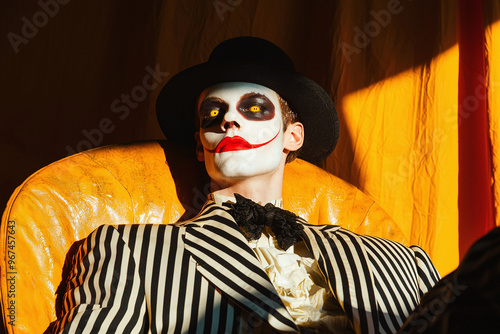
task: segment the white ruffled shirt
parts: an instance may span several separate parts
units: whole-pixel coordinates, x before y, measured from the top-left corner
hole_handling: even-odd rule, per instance
[[[321,328],[321,333],[327,333],[324,328],[346,329],[349,325],[343,311],[337,301],[333,296],[324,277],[316,261],[302,240],[285,251],[278,247],[276,238],[270,228],[266,227],[259,240],[249,240],[249,246],[253,249],[279,295],[284,305],[298,326],[302,326],[310,328]],[[235,203],[235,198],[210,193],[209,198],[219,204],[226,202]],[[282,199],[270,202],[276,206],[282,208]]]

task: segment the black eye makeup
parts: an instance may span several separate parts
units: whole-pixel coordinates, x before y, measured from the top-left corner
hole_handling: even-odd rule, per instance
[[[209,97],[202,102],[200,106],[199,114],[201,119],[201,125],[200,123],[201,128],[208,128],[214,125],[219,124],[222,122],[224,116],[228,109],[228,105],[222,100],[218,98],[214,97]]]
[[[241,97],[236,106],[237,110],[245,119],[253,121],[264,121],[273,119],[275,115],[275,106],[265,95],[257,93],[247,93]],[[200,127],[205,129],[222,123],[225,115],[229,108],[229,105],[223,100],[214,96],[204,99],[200,106],[199,113],[201,121]]]
[[[274,118],[275,112],[275,108],[273,103],[264,95],[256,93],[250,93],[243,95],[237,105],[238,110],[246,119],[255,121],[259,121],[270,120]]]

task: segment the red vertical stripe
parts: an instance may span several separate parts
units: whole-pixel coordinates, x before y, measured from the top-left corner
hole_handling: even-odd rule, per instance
[[[485,41],[481,1],[471,0],[459,0],[459,21],[458,25],[459,61],[459,108],[458,112],[459,160],[459,194],[458,198],[459,218],[459,241],[460,259],[473,242],[494,227],[493,208],[493,198],[491,182],[492,171],[488,121],[485,70]]]

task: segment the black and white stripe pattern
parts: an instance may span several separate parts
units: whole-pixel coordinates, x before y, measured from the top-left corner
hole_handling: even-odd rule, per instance
[[[230,333],[253,332],[256,326],[266,327],[268,322],[280,330],[295,331],[296,327],[279,299],[267,277],[239,229],[227,212],[212,204],[207,206],[194,222],[188,222],[178,227],[167,225],[139,225],[101,226],[87,238],[74,259],[74,267],[69,278],[63,303],[63,312],[55,327],[55,332],[68,333],[80,332],[91,333],[147,333]],[[237,248],[228,247],[228,240]]]
[[[309,226],[303,230],[308,237],[303,238],[313,253],[329,282],[331,290],[338,299],[348,316],[353,322],[356,332],[361,333],[394,333],[401,326],[408,315],[417,305],[422,295],[430,289],[439,279],[439,275],[425,252],[415,245],[409,248],[395,242],[375,237],[361,236],[336,226]]]
[[[109,226],[101,226],[87,238],[74,259],[74,267],[68,278],[66,291],[63,301],[63,316],[57,324],[56,331],[63,330],[67,333],[84,332],[122,332],[137,333],[141,332],[143,319],[145,312],[144,289],[137,271],[137,267],[128,247],[114,228]],[[121,319],[128,319],[122,322]]]
[[[298,331],[243,234],[225,208],[209,202],[193,220],[178,225],[141,225],[101,226],[86,239],[73,260],[73,268],[68,278],[61,312],[55,327],[56,333],[92,332],[149,333],[227,333],[260,332],[270,329],[282,331]],[[433,285],[439,277],[426,254],[418,248],[411,249],[389,241],[372,237],[360,236],[335,226],[321,226],[305,225],[303,238],[317,260],[335,295],[358,333],[395,332],[418,302],[421,295]]]

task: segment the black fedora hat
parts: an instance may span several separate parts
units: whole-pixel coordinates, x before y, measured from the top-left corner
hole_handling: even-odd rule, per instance
[[[208,87],[222,82],[247,82],[259,84],[275,91],[288,103],[290,107],[298,116],[300,122],[304,124],[305,134],[304,144],[298,157],[311,162],[317,162],[327,157],[333,150],[337,142],[339,133],[339,125],[335,106],[327,93],[314,81],[295,71],[294,64],[287,54],[274,44],[266,40],[254,37],[245,36],[229,39],[219,44],[212,52],[207,62],[193,66],[179,73],[170,79],[163,88],[157,100],[156,109],[157,117],[161,128],[168,140],[185,143],[194,143],[195,121],[195,111],[197,100],[201,92]]]

